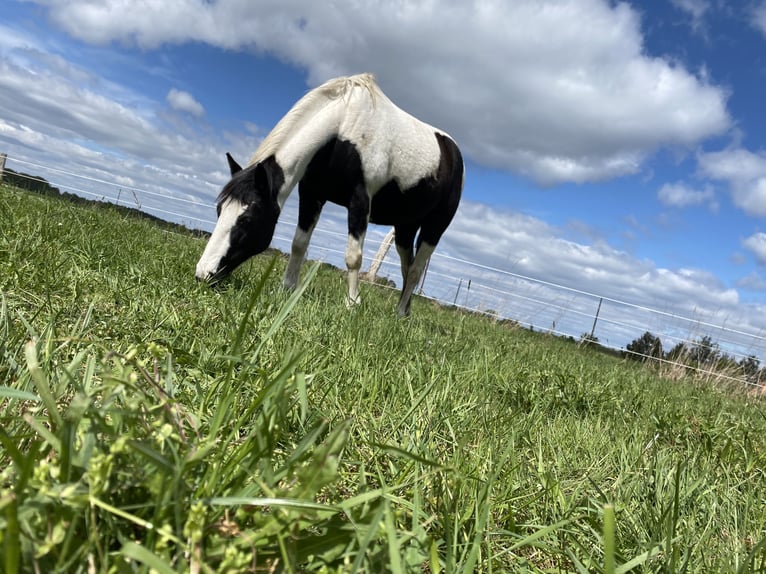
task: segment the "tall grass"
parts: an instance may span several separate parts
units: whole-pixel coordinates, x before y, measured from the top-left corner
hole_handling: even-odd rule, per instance
[[[344,275],[319,264],[305,270],[302,291],[287,294],[279,286],[284,263],[280,257],[260,256],[244,267],[219,291],[195,283],[192,272],[203,242],[102,207],[83,207],[0,187],[0,530],[5,572],[254,572],[258,571],[419,572],[756,572],[766,570],[766,409],[762,400],[727,388],[664,380],[649,370],[555,339],[415,300],[411,319],[395,318],[395,293],[367,287],[361,308],[347,310],[342,302]]]

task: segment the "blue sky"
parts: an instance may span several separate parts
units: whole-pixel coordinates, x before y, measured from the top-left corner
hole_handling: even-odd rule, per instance
[[[176,213],[169,217],[210,229],[214,218],[213,200],[226,179],[226,150],[245,162],[265,134],[305,91],[333,76],[370,71],[397,105],[454,135],[468,160],[462,208],[436,253],[484,265],[480,271],[443,259],[428,287],[436,295],[451,300],[460,278],[486,284],[488,291],[472,303],[534,324],[577,335],[590,329],[593,301],[574,301],[572,293],[531,286],[537,301],[557,300],[582,309],[582,317],[566,319],[562,310],[549,315],[507,295],[523,286],[505,271],[697,320],[699,324],[673,325],[656,315],[637,316],[634,308],[613,308],[615,327],[604,324],[601,339],[620,347],[647,328],[673,339],[700,335],[706,322],[759,336],[746,341],[726,331],[713,332],[714,340],[732,340],[732,348],[761,355],[766,326],[766,119],[766,0],[657,0],[619,3],[602,0],[376,2],[372,0],[326,4],[296,1],[178,0],[139,4],[108,0],[12,0],[4,4],[0,35],[0,150],[9,154],[8,167],[40,174],[60,185],[107,194],[106,188],[58,172],[42,173],[24,161],[155,193],[137,196],[143,208]],[[328,210],[326,229],[343,233],[342,212]],[[385,230],[372,230],[369,243],[372,251]],[[344,240],[329,234],[322,241],[340,248]],[[333,261],[333,250],[312,252]],[[492,299],[492,289],[506,294]]]

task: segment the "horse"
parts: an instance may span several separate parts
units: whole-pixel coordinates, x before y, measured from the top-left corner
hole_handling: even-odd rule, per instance
[[[282,283],[289,289],[296,287],[308,245],[324,204],[328,201],[348,208],[348,238],[345,253],[348,287],[346,302],[350,306],[360,303],[358,284],[364,238],[369,222],[394,227],[396,248],[400,258],[403,283],[397,309],[399,317],[409,315],[412,296],[430,257],[457,210],[463,189],[464,165],[460,150],[450,135],[419,120],[396,106],[382,91],[370,73],[332,79],[305,94],[274,127],[257,148],[248,165],[243,168],[227,153],[231,178],[217,197],[217,223],[196,267],[196,278],[213,284],[230,274],[238,265],[269,247],[282,206],[297,183],[299,188],[299,218]]]

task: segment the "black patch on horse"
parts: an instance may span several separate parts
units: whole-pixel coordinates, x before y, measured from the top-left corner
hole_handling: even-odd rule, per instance
[[[413,186],[402,190],[396,180],[391,180],[375,193],[371,200],[365,186],[364,174],[360,155],[353,143],[336,137],[331,139],[317,151],[308,166],[299,186],[300,204],[298,225],[306,232],[314,224],[326,200],[349,209],[349,233],[358,239],[366,230],[368,212],[370,222],[377,224],[421,228],[427,234],[421,238],[435,245],[453,218],[460,200],[462,185],[462,157],[455,143],[449,138],[439,133],[434,133],[441,150],[439,165],[435,173],[425,176]]]

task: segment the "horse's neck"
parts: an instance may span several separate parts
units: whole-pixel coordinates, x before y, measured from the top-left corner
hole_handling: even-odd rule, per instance
[[[318,150],[331,138],[337,135],[344,108],[335,102],[331,102],[313,116],[310,121],[291,131],[275,154],[276,159],[284,174],[284,183],[278,191],[278,203],[281,209],[291,192],[303,176],[310,162]]]

